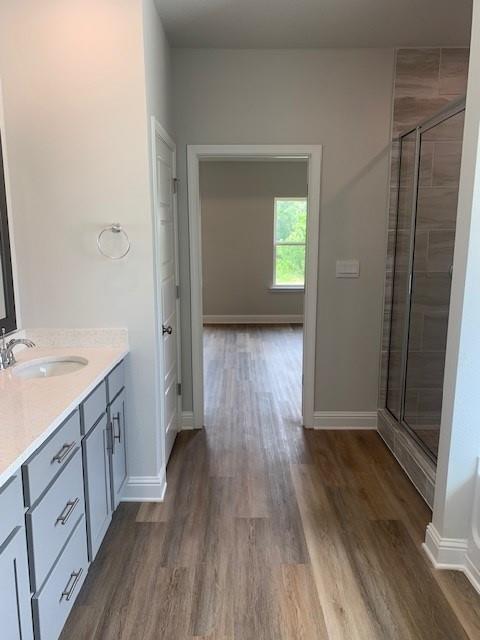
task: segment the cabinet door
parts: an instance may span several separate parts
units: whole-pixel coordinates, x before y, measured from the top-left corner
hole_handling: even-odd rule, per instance
[[[89,560],[93,562],[111,520],[111,497],[110,474],[108,452],[108,427],[107,416],[105,413],[97,424],[84,439],[82,444],[83,450],[85,493]]]
[[[33,636],[30,592],[25,532],[23,527],[17,527],[0,548],[0,613],[1,637],[11,640],[32,640]]]
[[[120,501],[127,475],[126,458],[125,427],[125,390],[122,391],[109,406],[109,412],[111,435],[111,474],[112,496],[112,509],[116,509]]]

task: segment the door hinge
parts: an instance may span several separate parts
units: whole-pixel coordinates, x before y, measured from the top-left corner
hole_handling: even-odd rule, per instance
[[[176,298],[179,299],[180,297],[180,286],[178,285],[176,285]]]
[[[182,387],[181,383],[177,383],[177,395],[180,396],[182,395]]]
[[[173,193],[175,194],[177,193],[178,185],[178,177],[177,179],[176,177],[172,179],[172,183]]]

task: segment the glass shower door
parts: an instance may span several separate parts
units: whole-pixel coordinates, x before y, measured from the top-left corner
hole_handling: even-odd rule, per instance
[[[417,134],[414,130],[412,133],[402,138],[400,145],[400,159],[395,248],[391,317],[386,406],[392,414],[400,422],[402,418],[402,391],[404,384],[404,346],[408,320],[407,307],[408,300],[407,295],[410,272],[411,234],[414,198],[416,191],[416,171],[417,165],[416,142]]]
[[[447,332],[457,208],[464,116],[464,110],[421,133],[412,276],[410,296],[410,312],[406,364],[403,420],[433,456],[437,455],[439,438]]]

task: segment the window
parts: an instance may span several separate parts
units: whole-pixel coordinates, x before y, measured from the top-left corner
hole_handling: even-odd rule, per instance
[[[275,198],[274,205],[274,269],[273,286],[281,288],[304,288],[307,208],[307,198]]]

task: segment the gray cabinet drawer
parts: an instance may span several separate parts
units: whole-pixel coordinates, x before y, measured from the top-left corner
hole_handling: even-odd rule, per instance
[[[0,546],[17,526],[23,525],[23,501],[22,484],[19,475],[14,475],[0,489]]]
[[[102,381],[83,402],[81,406],[81,422],[82,434],[86,434],[96,423],[106,410],[107,402],[105,381]]]
[[[40,592],[36,593],[32,599],[35,635],[38,640],[57,640],[86,576],[88,567],[86,538],[84,517],[78,523],[69,541]]]
[[[123,389],[124,385],[124,360],[115,367],[107,377],[108,403],[111,403],[122,389]]]
[[[65,544],[79,519],[85,513],[82,464],[81,450],[77,448],[77,453],[72,458],[37,505],[26,514],[26,522],[28,538],[30,574],[32,591],[37,591],[43,583],[62,548]]]
[[[73,452],[80,445],[80,421],[78,409],[76,410],[43,445],[40,449],[36,451],[22,467],[24,484],[25,503],[27,507],[32,506],[65,465]]]

